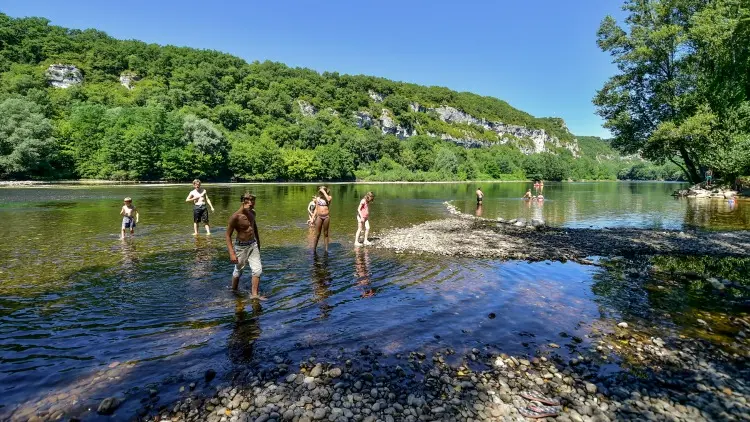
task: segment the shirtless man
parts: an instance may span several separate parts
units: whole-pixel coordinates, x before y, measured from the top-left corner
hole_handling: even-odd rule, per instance
[[[523,195],[523,199],[532,199],[533,197],[532,192],[531,194],[531,189],[528,189],[524,196]]]
[[[484,196],[482,191],[481,188],[477,188],[476,193],[476,195],[477,205],[481,205],[483,201],[483,196]]]
[[[226,231],[226,240],[231,262],[235,264],[232,279],[232,290],[237,291],[239,283],[239,279],[245,266],[249,266],[252,274],[251,297],[264,300],[259,294],[260,275],[262,274],[262,267],[260,257],[260,241],[256,221],[256,214],[254,210],[255,196],[245,192],[241,197],[241,208],[230,217]],[[236,242],[232,244],[232,233],[237,231]]]
[[[198,236],[198,223],[203,222],[205,226],[206,234],[210,235],[209,219],[206,204],[210,207],[212,212],[214,212],[214,208],[211,203],[208,197],[205,188],[201,188],[201,182],[198,178],[193,181],[194,190],[191,191],[185,201],[194,203],[193,213],[194,225],[194,236]]]

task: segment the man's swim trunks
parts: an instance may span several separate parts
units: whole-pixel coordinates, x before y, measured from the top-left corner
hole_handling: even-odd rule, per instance
[[[250,267],[253,276],[260,276],[262,273],[262,266],[260,258],[260,254],[256,240],[247,241],[247,242],[236,241],[234,247],[235,252],[238,262],[235,266],[233,273],[233,277],[239,277],[242,273],[246,265]]]
[[[194,223],[202,222],[204,224],[209,224],[209,220],[208,211],[205,205],[195,205],[193,211]]]

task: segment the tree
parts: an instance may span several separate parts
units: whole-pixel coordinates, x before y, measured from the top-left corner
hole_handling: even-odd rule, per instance
[[[0,103],[0,178],[25,178],[46,177],[50,175],[50,160],[54,151],[55,141],[52,137],[53,128],[48,119],[44,117],[37,105],[27,100],[15,98],[10,98]]]
[[[193,177],[216,178],[221,174],[226,165],[228,158],[229,145],[226,139],[220,131],[209,121],[205,119],[200,119],[194,116],[188,115],[185,119],[183,126],[183,141],[192,152],[191,164],[193,172]]]
[[[700,159],[705,146],[693,141],[692,134],[689,130],[681,130],[681,125],[696,114],[697,106],[694,96],[694,68],[687,30],[691,14],[699,4],[701,0],[659,0],[651,1],[627,0],[624,8],[629,14],[625,21],[629,32],[619,26],[611,16],[607,16],[602,23],[597,34],[597,43],[602,50],[611,54],[620,72],[608,80],[603,88],[597,92],[594,103],[597,107],[597,113],[605,119],[605,125],[614,135],[612,146],[627,154],[641,153],[647,158],[660,162],[682,160],[681,165],[691,181],[700,181]]]
[[[611,54],[620,72],[610,79],[594,98],[597,111],[614,135],[612,146],[627,154],[639,153],[658,163],[669,161],[680,167],[691,182],[700,182],[702,170],[713,166],[727,175],[738,172],[743,166],[741,161],[730,167],[726,166],[726,151],[739,150],[749,129],[746,119],[737,118],[750,97],[750,79],[747,70],[750,63],[750,8],[745,0],[655,0],[651,1],[627,0],[624,8],[629,14],[622,29],[611,16],[605,18],[598,31],[598,46]]]
[[[241,180],[260,181],[269,181],[276,180],[280,176],[283,165],[282,153],[276,144],[268,135],[264,134],[260,138],[250,137],[244,137],[239,139],[232,143],[232,148],[229,154],[229,168],[234,178]]]
[[[436,171],[448,174],[449,175],[453,175],[457,173],[459,164],[458,163],[458,159],[454,153],[449,148],[443,147],[438,149],[435,160],[435,163],[434,167]]]

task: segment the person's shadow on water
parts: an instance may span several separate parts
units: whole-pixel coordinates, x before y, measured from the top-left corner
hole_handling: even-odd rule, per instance
[[[318,303],[320,308],[321,313],[320,318],[325,320],[330,314],[333,307],[326,302],[331,293],[329,288],[332,282],[332,276],[329,267],[329,256],[327,252],[323,252],[322,254],[315,253],[313,256],[313,265],[312,269],[314,301]]]
[[[228,353],[231,362],[238,365],[250,363],[254,356],[256,343],[262,332],[260,325],[260,318],[262,314],[262,306],[260,300],[254,299],[249,300],[252,311],[249,315],[246,306],[248,299],[239,295],[236,297],[235,310],[235,316],[232,331],[229,336],[228,343]]]
[[[355,251],[355,269],[358,286],[363,290],[361,295],[363,298],[375,296],[376,291],[371,284],[370,261],[367,248],[360,247]]]

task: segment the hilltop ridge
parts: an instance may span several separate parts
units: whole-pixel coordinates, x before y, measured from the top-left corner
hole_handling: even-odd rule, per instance
[[[121,180],[187,180],[196,177],[219,180],[344,180],[356,178],[370,180],[449,180],[542,178],[555,180],[615,178],[622,168],[633,164],[613,155],[589,157],[561,118],[537,118],[495,98],[433,86],[429,87],[368,76],[315,71],[272,62],[247,62],[237,57],[217,51],[151,44],[132,40],[117,40],[100,31],[69,29],[52,25],[44,18],[12,18],[0,13],[0,99],[1,124],[11,125],[0,165],[0,179],[73,177]]]

